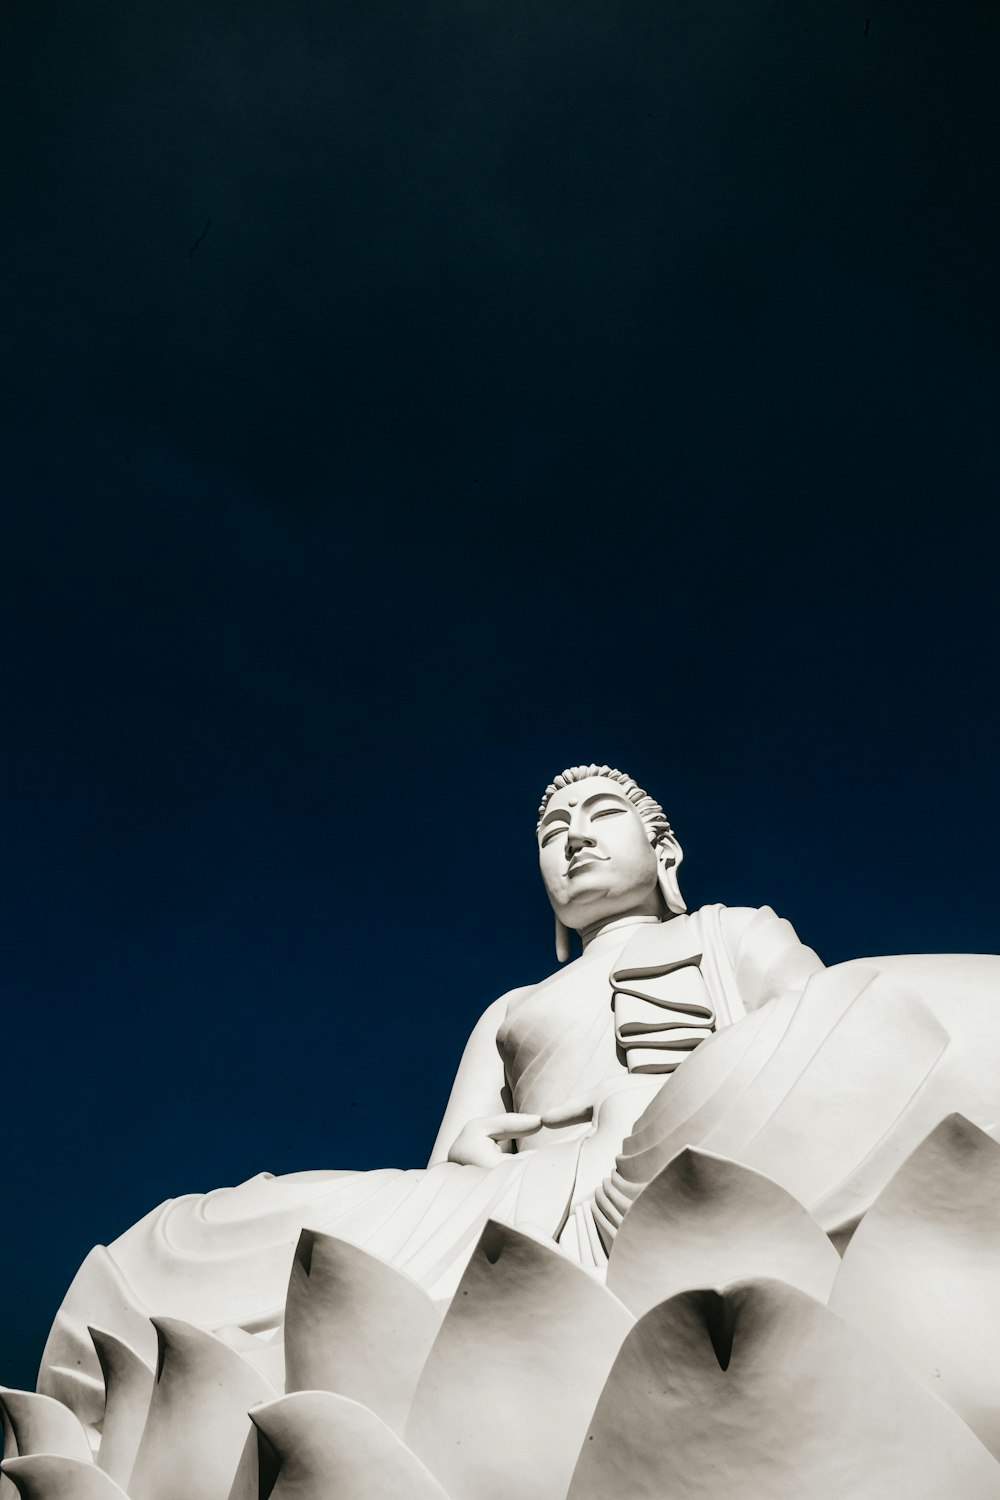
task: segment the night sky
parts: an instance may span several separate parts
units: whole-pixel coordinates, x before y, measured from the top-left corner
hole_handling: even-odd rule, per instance
[[[187,0],[8,0],[1,25],[3,345],[3,1109],[2,1382],[30,1387],[50,1319],[80,1259],[167,1196],[236,1182],[258,1171],[424,1163],[467,1032],[491,998],[554,967],[551,916],[536,872],[533,827],[540,791],[564,764],[596,758],[625,768],[662,801],[687,852],[681,880],[689,903],[773,904],[828,961],[883,951],[997,950],[998,225],[1000,14],[993,3],[870,0]]]

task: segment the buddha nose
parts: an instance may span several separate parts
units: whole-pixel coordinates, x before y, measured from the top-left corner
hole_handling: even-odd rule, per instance
[[[579,827],[575,828],[571,825],[568,831],[566,843],[566,854],[568,859],[585,847],[593,847],[596,842],[595,838]]]

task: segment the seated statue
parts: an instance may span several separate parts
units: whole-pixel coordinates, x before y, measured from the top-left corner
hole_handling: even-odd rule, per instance
[[[882,1091],[882,1114],[854,1110],[851,1163],[892,1147],[892,1131],[949,1046],[947,1033],[932,1007],[905,987],[930,974],[929,988],[948,1009],[952,969],[930,972],[919,958],[900,972],[904,988],[870,981],[895,959],[829,970],[773,910],[710,905],[688,913],[677,881],[683,851],[660,805],[626,775],[604,765],[566,769],[545,790],[536,827],[542,878],[553,909],[559,969],[543,981],[505,994],[488,1007],[468,1040],[427,1169],[262,1174],[237,1187],[166,1201],[109,1246],[91,1251],[66,1294],[45,1347],[38,1389],[65,1402],[91,1429],[102,1420],[103,1388],[87,1325],[116,1334],[153,1362],[157,1346],[149,1315],[175,1317],[211,1330],[269,1338],[279,1326],[295,1245],[303,1226],[353,1242],[410,1274],[437,1300],[450,1297],[488,1217],[541,1234],[600,1276],[620,1220],[641,1188],[680,1147],[728,1129],[750,1162],[782,1068],[794,1081],[816,1075],[805,1105],[814,1112],[818,1140],[831,1069],[809,1071],[811,1058],[846,1040],[859,1075],[869,1082],[875,1065],[903,1081]],[[1000,1040],[994,1023],[987,1045],[966,1068],[994,1078]],[[858,1194],[842,1191],[823,1228],[848,1230]],[[882,1015],[891,1019],[861,1046],[844,1016]],[[570,934],[578,934],[583,951],[570,962]],[[983,989],[978,970],[967,983]]]

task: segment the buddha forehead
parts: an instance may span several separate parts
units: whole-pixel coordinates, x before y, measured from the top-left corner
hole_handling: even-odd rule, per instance
[[[635,813],[635,808],[626,795],[621,784],[603,776],[592,776],[570,784],[554,792],[547,804],[543,820],[543,824],[552,813],[557,811],[569,814],[574,809],[597,799],[612,798]]]

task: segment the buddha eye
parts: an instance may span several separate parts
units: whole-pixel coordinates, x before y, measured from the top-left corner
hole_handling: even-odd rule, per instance
[[[568,825],[561,823],[553,826],[543,835],[541,842],[541,847],[545,847],[557,837],[562,834],[566,833]]]
[[[620,807],[608,807],[597,811],[592,814],[591,822],[603,818],[622,815],[626,810]]]

